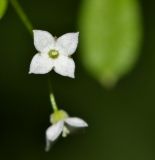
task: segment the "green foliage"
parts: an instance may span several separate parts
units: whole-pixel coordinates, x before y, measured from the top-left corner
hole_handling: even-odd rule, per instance
[[[8,4],[8,0],[0,0],[0,19],[3,17],[6,11]]]
[[[138,2],[135,0],[85,0],[81,10],[80,21],[80,27],[82,43],[82,57],[84,64],[88,71],[104,85],[108,87],[113,85],[124,75],[130,71],[133,67],[138,57],[139,51],[138,52],[141,37],[141,33],[140,14]]]

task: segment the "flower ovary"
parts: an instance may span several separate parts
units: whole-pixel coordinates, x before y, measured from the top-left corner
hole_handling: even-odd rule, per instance
[[[53,124],[54,124],[62,120],[64,120],[69,117],[67,113],[68,112],[66,112],[63,110],[59,110],[57,111],[52,114],[51,114],[50,118],[50,122]]]
[[[48,53],[49,57],[53,59],[57,58],[59,56],[59,52],[55,50],[50,50]]]

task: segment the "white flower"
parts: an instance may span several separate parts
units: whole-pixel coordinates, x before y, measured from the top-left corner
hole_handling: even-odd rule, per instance
[[[66,112],[62,110],[59,110],[55,112],[51,115],[51,119],[50,120],[53,125],[50,126],[46,131],[46,150],[47,152],[50,148],[51,143],[55,141],[60,135],[61,133],[62,135],[62,137],[66,137],[70,132],[69,128],[68,127],[68,126],[76,128],[79,128],[88,127],[88,125],[85,121],[80,118],[74,117],[69,117],[67,113]]]
[[[40,30],[33,30],[34,36],[34,44],[39,53],[36,54],[33,58],[31,62],[30,67],[29,73],[40,74],[45,74],[51,71],[52,69],[57,73],[61,75],[66,76],[73,78],[74,78],[74,76],[75,64],[73,60],[70,56],[75,52],[78,44],[78,39],[79,33],[69,33],[65,34],[58,38],[53,37],[49,32]]]

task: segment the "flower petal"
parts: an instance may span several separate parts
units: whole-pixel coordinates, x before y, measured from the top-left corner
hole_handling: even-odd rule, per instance
[[[61,133],[63,129],[64,123],[63,121],[59,121],[59,122],[49,127],[46,131],[46,150],[47,152],[50,148],[50,143],[54,141],[58,138]]]
[[[75,64],[72,58],[70,58],[62,55],[60,56],[55,60],[54,65],[54,71],[59,74],[63,76],[67,76],[73,78],[74,78]]]
[[[33,30],[34,38],[34,44],[36,49],[40,52],[47,52],[54,47],[55,43],[55,39],[49,32],[40,30]]]
[[[46,131],[46,135],[47,139],[51,141],[55,141],[61,133],[63,129],[64,123],[63,121],[60,121],[55,124],[49,127]]]
[[[63,35],[57,39],[56,44],[56,48],[60,53],[61,54],[68,56],[73,54],[74,53],[76,49],[78,44],[78,40],[79,32],[75,33],[68,33]]]
[[[69,125],[75,127],[88,127],[88,124],[83,120],[79,118],[75,117],[71,118],[68,118],[64,121]]]
[[[49,70],[50,72],[53,66],[53,63],[51,59],[46,55],[44,54],[38,54],[40,53],[37,54],[33,57],[31,62],[30,67],[29,73],[40,74],[45,74],[49,72]]]

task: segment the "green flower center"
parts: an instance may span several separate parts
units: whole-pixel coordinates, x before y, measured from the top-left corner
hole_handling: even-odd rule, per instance
[[[57,110],[59,111],[55,111],[52,115],[51,113],[50,120],[50,121],[53,125],[54,124],[62,120],[64,120],[69,117],[67,113],[68,112],[66,112],[63,110]]]
[[[49,57],[53,59],[55,59],[59,56],[59,52],[55,50],[50,50],[48,53]]]

